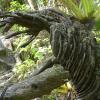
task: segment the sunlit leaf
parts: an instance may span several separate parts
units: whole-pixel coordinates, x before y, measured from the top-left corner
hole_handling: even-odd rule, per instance
[[[68,9],[71,10],[78,19],[82,19],[84,17],[81,10],[79,9],[78,5],[77,5],[71,0],[63,0],[65,3]]]
[[[44,58],[43,53],[39,52],[38,51],[35,55],[35,58],[42,59]]]
[[[58,88],[57,89],[58,92],[64,94],[66,94],[68,92],[68,88],[66,84],[63,85]]]
[[[85,15],[87,17],[93,12],[94,8],[94,0],[81,0],[82,7]]]
[[[33,54],[34,54],[39,50],[36,48],[31,48],[32,55]]]

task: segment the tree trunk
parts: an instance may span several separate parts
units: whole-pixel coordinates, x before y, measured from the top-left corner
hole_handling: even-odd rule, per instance
[[[5,98],[13,98],[14,100],[21,99],[28,100],[32,98],[38,97],[48,93],[55,88],[65,83],[65,79],[69,78],[68,73],[61,69],[57,68],[57,70],[53,68],[49,69],[48,68],[52,67],[54,63],[61,65],[65,70],[69,72],[70,76],[70,78],[72,81],[76,89],[78,96],[78,98],[82,98],[85,100],[91,100],[90,97],[94,98],[96,94],[100,92],[100,79],[96,76],[96,71],[97,67],[99,70],[100,66],[100,53],[99,55],[100,49],[100,44],[97,44],[95,37],[91,33],[90,26],[92,30],[92,26],[90,22],[88,23],[84,23],[77,19],[70,16],[67,16],[58,11],[51,9],[45,9],[47,10],[37,11],[30,13],[25,14],[16,12],[16,13],[7,14],[3,14],[0,16],[1,18],[5,18],[4,23],[5,21],[4,25],[1,21],[2,25],[0,26],[5,26],[4,31],[5,32],[6,32],[15,24],[21,25],[26,27],[29,29],[21,32],[17,32],[7,35],[6,38],[10,38],[13,36],[19,35],[21,33],[28,33],[29,36],[30,34],[30,39],[23,45],[25,46],[29,44],[39,33],[41,31],[45,29],[46,30],[50,33],[50,41],[52,49],[54,55],[56,60],[50,60],[50,63],[46,64],[42,70],[30,78],[17,84],[13,85],[9,88],[8,89],[6,93]],[[5,25],[6,22],[6,27]]]

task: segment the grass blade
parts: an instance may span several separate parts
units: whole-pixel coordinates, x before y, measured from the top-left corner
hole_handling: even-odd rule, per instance
[[[77,5],[71,0],[63,0],[69,10],[72,11],[77,18],[82,19],[84,17],[81,10],[79,9],[78,5]]]
[[[94,0],[81,0],[81,3],[83,11],[85,16],[88,17],[90,16],[94,9]]]

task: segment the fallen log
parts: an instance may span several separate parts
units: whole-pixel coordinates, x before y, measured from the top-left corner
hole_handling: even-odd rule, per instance
[[[49,68],[41,73],[35,76],[32,76],[27,79],[15,84],[10,86],[7,90],[4,97],[4,100],[29,100],[34,98],[43,96],[44,95],[48,94],[54,89],[60,86],[66,82],[68,77],[69,77],[69,72],[64,70],[62,66],[58,66],[60,67],[55,67]],[[2,91],[0,91],[0,96],[2,93]]]

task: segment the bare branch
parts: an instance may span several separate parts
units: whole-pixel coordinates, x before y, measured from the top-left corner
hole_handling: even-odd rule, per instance
[[[38,75],[34,76],[31,77],[21,82],[15,84],[8,88],[5,95],[4,100],[30,100],[30,99],[42,96],[48,94],[54,89],[65,83],[67,78],[69,77],[69,73],[68,72],[64,70],[62,66],[58,66],[60,67],[53,67],[46,70]],[[2,93],[1,91],[0,94]]]

